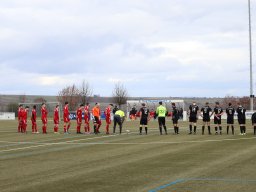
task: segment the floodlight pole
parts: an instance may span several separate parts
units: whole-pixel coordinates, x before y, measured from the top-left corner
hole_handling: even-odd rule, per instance
[[[251,4],[250,0],[248,0],[248,5],[249,21],[249,43],[250,59],[250,110],[253,111],[253,102],[254,104],[253,100],[254,98],[253,91],[253,76],[252,61],[252,44],[251,29],[251,7],[250,3]]]

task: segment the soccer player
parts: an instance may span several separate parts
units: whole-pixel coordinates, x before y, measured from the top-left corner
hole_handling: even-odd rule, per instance
[[[70,119],[69,114],[70,116],[69,109],[69,104],[66,100],[65,105],[63,111],[64,128],[64,134],[69,134],[69,129],[71,125]]]
[[[18,132],[22,132],[22,125],[23,121],[22,120],[23,106],[21,103],[18,108]]]
[[[160,101],[156,111],[156,116],[158,116],[158,120],[160,135],[162,135],[162,127],[164,127],[165,133],[167,136],[167,130],[165,122],[165,117],[167,116],[168,112],[166,108],[166,107],[163,106],[162,101]]]
[[[76,112],[77,127],[77,134],[83,134],[81,132],[82,118],[82,112],[84,108],[84,104],[80,104],[80,105]]]
[[[27,133],[27,117],[29,109],[29,108],[27,105],[24,110],[21,112],[23,113],[22,116],[22,122],[23,120],[22,127],[22,133]]]
[[[140,115],[140,128],[139,126],[140,135],[142,135],[142,131],[144,125],[145,128],[145,132],[147,136],[148,130],[148,122],[150,117],[149,116],[149,110],[146,106],[145,103],[142,103],[142,106],[139,112],[140,113],[139,117]]]
[[[254,129],[254,135],[256,135],[256,112],[254,112],[251,117],[252,125]]]
[[[106,126],[106,134],[109,134],[109,127],[111,123],[111,110],[113,106],[113,104],[109,104],[109,106],[105,109],[104,114],[105,114]]]
[[[235,110],[233,106],[232,107],[232,103],[227,104],[229,105],[227,109],[226,108],[227,120],[227,134],[229,134],[229,127],[231,126],[232,131],[232,135],[234,135],[234,118]]]
[[[201,115],[203,119],[202,134],[203,135],[204,135],[205,127],[206,125],[208,128],[208,134],[211,135],[210,120],[210,118],[212,114],[209,113],[212,113],[212,109],[209,107],[209,103],[207,102],[206,102],[204,107],[201,108],[202,115]]]
[[[92,114],[94,119],[94,133],[97,134],[99,133],[99,125],[101,124],[100,121],[100,104],[98,103],[96,103],[92,110]]]
[[[90,118],[90,113],[89,109],[90,111],[90,107],[89,103],[86,103],[86,106],[84,108],[84,115],[85,125],[84,130],[85,128],[85,133],[90,134],[90,122],[89,124]]]
[[[41,110],[41,118],[43,126],[42,127],[43,134],[47,134],[47,118],[48,112],[46,108],[46,104],[44,103],[42,103]]]
[[[119,131],[121,135],[122,131],[122,125],[125,119],[125,113],[121,110],[119,109],[115,112],[114,117],[114,123],[113,132],[115,135],[116,126],[118,123],[119,127],[120,131]]]
[[[197,124],[198,114],[199,108],[196,104],[196,102],[193,102],[192,105],[189,106],[189,113],[188,111],[189,115],[189,134],[192,134],[192,126],[194,126],[194,134],[196,134],[197,125],[196,122]]]
[[[54,133],[56,134],[60,133],[58,132],[59,126],[59,105],[56,105],[54,111]]]
[[[175,134],[179,134],[179,128],[178,124],[179,116],[179,111],[176,106],[175,103],[172,103],[172,119],[174,128],[174,132]]]
[[[246,121],[246,114],[245,116],[246,109],[240,104],[242,103],[238,103],[238,108],[236,109],[238,120],[238,121],[240,128],[240,135],[246,135],[246,125],[245,127]]]
[[[37,115],[36,109],[36,105],[34,105],[32,110],[31,115],[32,129],[32,133],[39,133],[37,129],[37,125],[36,121]]]
[[[219,129],[220,136],[222,133],[221,118],[221,117],[223,114],[223,109],[220,107],[219,102],[214,103],[216,104],[214,110],[214,114],[213,112],[214,116],[215,131],[215,135],[218,135],[218,127]]]

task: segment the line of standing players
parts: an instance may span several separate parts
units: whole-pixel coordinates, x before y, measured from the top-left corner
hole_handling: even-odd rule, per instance
[[[246,135],[246,109],[239,102],[236,110],[230,102],[224,112],[218,101],[216,102],[213,111],[208,102],[206,102],[204,107],[200,110],[195,101],[193,104],[189,106],[188,114],[189,118],[189,134],[197,134],[197,125],[198,117],[201,116],[203,121],[202,130],[202,134],[204,136],[206,125],[208,129],[208,134],[212,135],[210,122],[213,115],[214,121],[215,135],[222,134],[222,120],[221,118],[225,111],[227,117],[227,126],[226,133],[229,134],[231,127],[231,132],[234,136],[235,132],[234,125],[234,120],[235,112],[237,113],[237,117],[240,128],[240,135]],[[167,131],[165,119],[168,113],[167,109],[163,106],[162,102],[159,102],[159,105],[156,110],[154,119],[158,118],[159,129],[161,136],[163,133],[163,128],[167,135]],[[142,134],[142,127],[145,126],[145,133],[148,134],[148,121],[150,120],[149,111],[143,102],[140,111],[140,134]],[[172,118],[174,129],[174,134],[179,134],[179,127],[178,123],[179,117],[179,112],[176,107],[175,103],[172,103]],[[252,123],[254,130],[254,135],[256,135],[256,112],[251,116]]]
[[[90,106],[87,102],[86,105],[82,104],[77,108],[76,113],[76,130],[77,134],[82,134],[81,129],[83,122],[83,118],[84,120],[84,134],[90,134],[92,133],[97,134],[101,132],[99,130],[102,124],[101,119],[101,115],[100,104],[97,102],[90,112]],[[18,132],[23,133],[27,133],[29,106],[24,107],[21,103],[18,109]],[[63,109],[63,130],[64,134],[70,134],[69,130],[71,126],[69,106],[69,102],[65,102],[65,105]],[[119,125],[120,134],[122,131],[122,126],[124,119],[125,113],[116,107],[113,109],[114,117],[114,124],[113,131],[115,134],[116,125]],[[42,103],[41,108],[42,134],[47,134],[48,116],[48,111],[45,103]],[[109,129],[111,122],[111,115],[113,104],[109,104],[107,108],[104,111],[106,123],[106,129],[105,127],[106,134],[111,134]],[[59,126],[60,122],[59,111],[59,105],[56,105],[54,111],[53,115],[54,127],[53,129],[55,134],[59,134]],[[38,134],[39,132],[37,126],[37,116],[36,105],[34,105],[31,114],[32,134]],[[93,124],[93,132],[91,132],[90,123],[90,114],[92,114]],[[84,112],[84,119],[82,116]]]

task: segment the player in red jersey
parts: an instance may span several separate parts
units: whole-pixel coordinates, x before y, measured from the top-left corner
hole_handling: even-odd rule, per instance
[[[22,112],[22,133],[27,133],[27,117],[29,109],[29,108],[27,105],[24,110]]]
[[[111,110],[113,106],[113,104],[109,104],[109,105],[105,110],[104,112],[106,121],[106,134],[109,134],[109,127],[111,123]]]
[[[43,126],[42,127],[43,134],[47,134],[47,118],[48,112],[46,108],[46,104],[44,103],[42,103],[41,110],[41,118]]]
[[[36,121],[37,115],[36,109],[36,105],[34,105],[32,110],[31,115],[32,129],[32,133],[39,133],[37,129],[37,125]]]
[[[22,116],[23,106],[24,105],[20,104],[18,110],[18,132],[21,132],[22,130]]]
[[[90,117],[90,111],[89,113],[90,108],[89,110],[90,106],[89,103],[86,103],[86,106],[84,108],[84,115],[85,125],[84,130],[85,128],[85,133],[91,134],[90,133],[90,123],[89,125]]]
[[[84,104],[81,104],[77,110],[76,113],[77,127],[77,134],[83,134],[81,132],[82,118],[82,113],[84,108]]]
[[[54,110],[54,133],[60,133],[58,132],[59,124],[59,105],[56,105],[55,109]]]
[[[70,112],[69,114],[69,110],[68,106],[69,106],[68,102],[65,102],[65,104],[63,112],[64,126],[64,132],[65,134],[69,134],[69,132],[68,132],[71,125],[70,119],[69,116]]]

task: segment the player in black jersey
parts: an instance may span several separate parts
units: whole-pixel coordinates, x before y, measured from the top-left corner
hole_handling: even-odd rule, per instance
[[[219,128],[219,132],[221,136],[222,132],[221,119],[221,117],[223,113],[223,109],[220,107],[219,102],[214,103],[216,104],[216,105],[213,112],[214,116],[215,132],[216,136],[218,133],[218,126]]]
[[[234,135],[234,118],[235,110],[233,106],[232,107],[232,103],[229,103],[229,107],[226,109],[227,119],[227,134],[229,134],[229,129],[230,125],[232,129],[232,135]]]
[[[179,134],[179,128],[178,124],[179,116],[179,111],[176,107],[175,103],[172,103],[172,119],[174,127],[174,130],[175,134]]]
[[[236,111],[237,113],[238,121],[240,128],[240,133],[241,135],[245,135],[246,133],[246,125],[245,127],[246,121],[246,114],[245,116],[246,109],[239,103],[238,102],[238,107]]]
[[[193,102],[193,104],[189,106],[189,112],[188,110],[189,120],[189,134],[192,134],[192,127],[194,124],[194,134],[196,134],[196,129],[197,127],[196,122],[197,124],[198,114],[199,108],[196,104],[196,102]]]
[[[146,106],[145,103],[142,103],[142,109],[141,107],[139,114],[140,112],[140,129],[139,127],[140,131],[140,135],[142,135],[142,128],[144,125],[145,129],[145,132],[147,135],[148,131],[148,127],[147,127],[149,119],[149,110]]]
[[[254,129],[254,135],[256,135],[256,112],[254,112],[251,117],[252,125]]]
[[[204,134],[205,127],[207,124],[208,128],[208,134],[211,135],[210,122],[210,118],[212,114],[212,110],[209,106],[209,104],[210,103],[206,102],[205,106],[201,108],[202,115],[201,115],[203,119],[202,134],[203,136]]]

